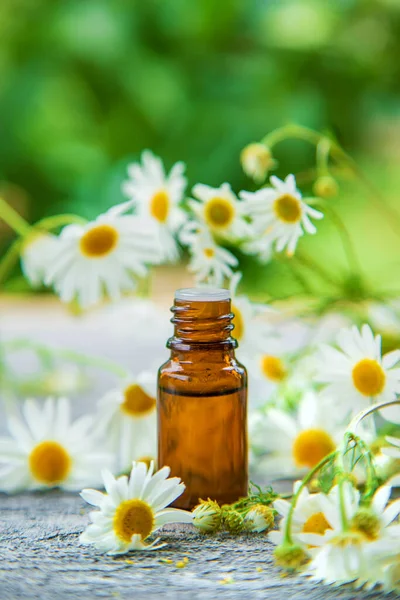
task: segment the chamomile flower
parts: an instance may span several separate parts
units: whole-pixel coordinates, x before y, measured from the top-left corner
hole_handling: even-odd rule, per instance
[[[230,280],[233,275],[233,270],[238,264],[238,260],[232,253],[215,243],[208,231],[203,231],[196,236],[190,245],[191,260],[188,266],[188,270],[195,275],[195,279],[197,283],[206,283],[217,287],[221,287],[226,279]]]
[[[158,539],[151,544],[145,543],[148,537],[167,523],[192,523],[193,517],[191,512],[166,507],[182,494],[185,488],[178,477],[169,478],[170,471],[169,467],[164,467],[153,474],[154,466],[153,461],[148,468],[143,462],[133,463],[129,479],[126,475],[116,478],[107,470],[102,471],[106,494],[93,489],[84,489],[81,493],[82,498],[90,504],[96,506],[100,510],[91,512],[89,516],[92,522],[80,536],[80,543],[89,545],[91,544],[101,551],[112,555],[125,553],[135,550],[153,550],[166,545],[157,545]]]
[[[34,288],[42,284],[45,275],[46,269],[57,247],[57,237],[51,234],[43,233],[37,233],[27,239],[23,246],[21,253],[21,267],[24,274]]]
[[[265,145],[261,143],[250,143],[242,151],[240,157],[242,167],[244,172],[256,182],[261,183],[264,181],[269,171],[277,166],[277,162],[273,158],[271,150]]]
[[[271,188],[265,187],[253,193],[244,191],[240,192],[240,197],[245,201],[247,213],[251,216],[254,226],[260,234],[269,235],[274,242],[276,250],[280,252],[286,248],[289,255],[294,254],[299,238],[306,232],[312,234],[316,234],[316,228],[309,218],[318,219],[323,218],[323,214],[310,206],[303,200],[300,192],[297,188],[294,175],[288,175],[284,181],[274,176],[270,177]]]
[[[125,380],[116,388],[106,393],[104,397],[99,400],[98,407],[99,416],[98,421],[99,432],[105,433],[110,445],[110,449],[116,458],[116,467],[119,472],[128,470],[133,460],[138,460],[148,456],[154,457],[156,453],[156,372],[145,371],[134,377],[130,377]]]
[[[161,159],[155,156],[149,151],[143,151],[141,158],[141,164],[135,163],[128,166],[129,179],[122,184],[122,190],[125,195],[130,198],[136,209],[136,214],[152,221],[157,227],[161,243],[163,259],[169,261],[175,261],[179,256],[179,251],[176,241],[176,233],[186,220],[186,213],[178,206],[183,198],[187,182],[184,176],[185,165],[181,161],[175,164],[167,176]]]
[[[292,415],[283,410],[273,407],[266,410],[264,414],[258,413],[258,419],[253,421],[251,431],[251,437],[254,447],[259,452],[268,452],[267,456],[259,460],[259,470],[281,476],[298,474],[308,470],[313,467],[327,455],[335,450],[338,442],[341,441],[344,428],[337,425],[333,419],[327,417],[333,410],[333,404],[326,399],[320,398],[312,391],[307,391],[300,402],[296,413]]]
[[[378,584],[382,576],[380,562],[387,557],[394,556],[400,552],[400,525],[392,524],[400,512],[400,500],[387,504],[391,491],[390,486],[383,486],[377,490],[369,507],[360,504],[360,493],[348,482],[342,482],[341,493],[337,484],[328,495],[323,497],[324,508],[322,513],[330,526],[322,537],[311,533],[304,533],[299,536],[302,541],[318,548],[315,552],[312,561],[307,565],[306,574],[317,580],[330,584],[342,584],[354,581],[360,586]]]
[[[269,352],[257,353],[252,357],[247,360],[246,365],[250,374],[254,377],[255,380],[260,381],[270,387],[274,387],[281,384],[288,378],[289,372],[289,362],[282,352],[274,351],[274,347],[272,343],[268,346]]]
[[[220,507],[217,502],[210,499],[206,500],[200,500],[200,502],[193,510],[193,525],[203,533],[213,533],[217,531],[221,528],[222,520],[222,512]]]
[[[305,546],[308,553],[313,545],[305,544],[303,540],[299,538],[299,534],[308,533],[322,537],[328,529],[333,529],[325,517],[323,512],[324,508],[321,493],[310,494],[306,486],[301,491],[294,509],[291,524],[291,537],[295,543]],[[283,517],[279,524],[279,530],[271,531],[268,536],[270,541],[277,545],[281,544],[284,539],[284,534],[291,503],[283,499],[276,499],[273,504],[276,511]],[[301,485],[301,481],[296,481],[293,487],[293,494],[297,493]]]
[[[96,441],[91,432],[93,423],[91,417],[85,416],[71,423],[70,404],[66,398],[55,399],[49,398],[42,404],[28,398],[22,407],[23,419],[10,415],[7,423],[11,438],[0,438],[0,490],[12,493],[27,489],[44,489],[59,487],[69,490],[76,490],[87,484],[97,484],[100,480],[101,468],[111,463],[111,455],[95,448]]]
[[[69,225],[64,227],[57,241],[57,247],[46,269],[45,283],[53,286],[63,302],[70,302],[76,298],[84,309],[99,302],[103,297],[104,292],[113,300],[119,299],[122,292],[134,290],[136,286],[134,276],[144,277],[147,272],[146,264],[156,263],[160,259],[158,241],[155,230],[149,222],[136,216],[122,214],[123,208],[119,209],[114,208],[85,225]]]
[[[244,524],[246,529],[251,532],[260,533],[268,530],[272,528],[274,524],[275,511],[271,507],[261,504],[257,504],[250,509],[247,513],[244,519]]]
[[[338,402],[345,403],[349,411],[356,412],[363,409],[369,402],[383,402],[393,400],[396,394],[400,389],[400,367],[395,367],[400,361],[400,351],[396,350],[387,354],[382,357],[381,348],[381,335],[374,335],[369,325],[363,325],[360,332],[354,325],[351,329],[344,329],[340,331],[337,337],[338,350],[328,345],[322,345],[320,351],[320,362],[316,380],[326,384],[326,390],[329,395],[336,398]],[[380,411],[385,419],[400,423],[400,405],[394,405]]]
[[[287,389],[291,388],[292,370],[292,366],[289,361],[289,357],[282,349],[283,342],[271,332],[270,338],[265,346],[268,350],[263,352],[259,350],[252,354],[247,356],[243,356],[243,361],[248,371],[251,381],[250,396],[249,394],[250,405],[259,406],[266,405],[273,398],[277,395],[281,396]]]
[[[197,200],[193,200],[189,201],[189,205],[197,219],[207,227],[213,236],[219,238],[236,240],[248,237],[251,233],[252,229],[245,219],[244,206],[237,198],[233,192],[229,184],[225,183],[218,188],[213,188],[207,185],[201,184],[194,185],[193,194]]]

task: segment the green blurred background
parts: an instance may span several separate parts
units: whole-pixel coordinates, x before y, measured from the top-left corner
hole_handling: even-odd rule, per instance
[[[376,182],[391,195],[399,182],[397,165],[400,155],[400,0],[392,0],[30,0],[0,0],[0,174],[2,195],[30,221],[60,212],[75,212],[90,218],[121,199],[120,184],[127,162],[137,157],[142,148],[149,148],[164,158],[168,166],[180,158],[186,162],[190,186],[199,181],[216,185],[228,180],[236,190],[251,186],[239,167],[239,150],[248,142],[260,139],[267,132],[290,121],[332,132],[345,148],[364,164]],[[304,169],[313,159],[312,148],[296,143],[278,146],[279,175]],[[12,234],[2,227],[3,244],[8,245]]]

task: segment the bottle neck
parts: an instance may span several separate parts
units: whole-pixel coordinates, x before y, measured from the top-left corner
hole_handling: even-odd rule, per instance
[[[232,353],[237,346],[237,342],[231,335],[233,327],[232,321],[233,317],[230,299],[225,300],[211,301],[176,300],[171,310],[173,314],[171,321],[174,325],[174,336],[168,340],[167,346],[173,351],[180,352],[188,350],[205,350],[218,353],[226,351]]]

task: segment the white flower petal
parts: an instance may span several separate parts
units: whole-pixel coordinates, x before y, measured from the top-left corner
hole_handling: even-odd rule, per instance
[[[80,492],[80,496],[88,503],[95,506],[101,507],[103,504],[106,497],[103,493],[97,490],[91,489],[84,489]]]

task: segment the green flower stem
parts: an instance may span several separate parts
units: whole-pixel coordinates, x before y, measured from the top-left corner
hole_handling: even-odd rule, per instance
[[[347,531],[348,527],[348,521],[345,506],[344,496],[343,481],[343,477],[339,477],[338,483],[339,497],[339,506],[342,528],[343,531]],[[346,472],[344,462],[344,455],[346,454],[348,445],[348,440],[345,435],[341,447],[337,453],[335,460],[338,474],[344,476],[342,475]]]
[[[37,343],[27,339],[18,339],[3,343],[4,350],[12,351],[16,351],[25,349],[29,349],[43,357],[47,355],[50,358],[58,358],[84,366],[88,366],[97,368],[111,372],[119,378],[124,378],[128,376],[128,371],[118,364],[105,358],[89,356],[67,349],[50,348],[45,345]]]
[[[291,269],[294,277],[302,287],[303,289],[308,295],[313,297],[315,295],[313,291],[312,287],[309,282],[304,276],[302,272],[297,269],[294,265],[292,265]]]
[[[353,243],[350,235],[344,223],[335,210],[333,209],[331,204],[325,203],[324,209],[329,212],[331,220],[337,229],[339,233],[342,240],[343,248],[347,258],[349,266],[351,271],[356,274],[361,278],[361,271],[362,273],[361,265],[359,260]]]
[[[367,503],[371,499],[377,487],[378,482],[372,456],[370,449],[367,444],[354,433],[361,422],[364,418],[385,407],[400,404],[400,399],[396,399],[388,402],[384,402],[375,404],[362,411],[352,419],[344,435],[344,441],[341,449],[338,455],[338,464],[342,471],[345,471],[344,464],[344,457],[347,451],[349,441],[353,441],[358,447],[362,457],[366,464],[367,480],[365,490],[364,499]]]
[[[293,516],[295,508],[297,504],[298,499],[302,491],[308,484],[313,478],[318,471],[324,466],[334,459],[337,455],[337,450],[336,450],[326,456],[310,471],[302,481],[296,493],[294,494],[288,514],[284,533],[284,537],[283,544],[293,544],[291,533],[291,529]]]
[[[318,177],[319,176],[329,175],[329,158],[331,150],[331,141],[327,138],[323,137],[317,144],[316,151],[316,165]]]
[[[289,124],[280,128],[279,128],[268,134],[263,138],[262,143],[271,148],[278,143],[284,141],[289,138],[295,138],[310,142],[312,144],[317,145],[321,139],[325,136],[311,129],[295,124]]]
[[[355,416],[350,423],[347,429],[347,433],[351,433],[355,432],[358,426],[364,418],[377,411],[388,406],[397,405],[395,404],[400,404],[400,399],[398,398],[391,401],[379,403],[373,405],[362,411]]]
[[[49,231],[66,225],[73,224],[79,224],[83,225],[87,224],[87,220],[83,218],[73,214],[62,214],[44,218],[35,224],[35,229],[37,229]]]
[[[18,260],[22,246],[23,238],[19,238],[14,241],[5,254],[0,262],[0,283],[6,279],[8,275],[14,267]]]
[[[228,506],[241,514],[245,515],[254,505],[261,504],[267,506],[271,505],[273,501],[282,496],[278,494],[273,491],[272,486],[263,491],[260,486],[257,485],[250,481],[250,487],[249,491],[248,496],[241,498],[236,502]]]
[[[31,231],[32,227],[24,218],[20,216],[18,212],[7,203],[4,199],[0,197],[0,218],[6,223],[19,235],[23,237],[27,236]]]
[[[17,261],[19,257],[24,241],[33,236],[39,231],[49,231],[70,224],[75,223],[85,225],[87,220],[72,214],[63,214],[45,218],[32,225],[28,224],[21,216],[0,197],[0,218],[4,220],[20,237],[12,244],[0,262],[0,283],[5,280]]]
[[[357,445],[361,453],[362,458],[366,464],[366,469],[367,477],[364,494],[364,500],[368,502],[372,497],[377,487],[378,482],[376,472],[373,461],[371,451],[367,444],[360,438],[349,432],[347,435],[348,440],[354,442],[354,449]]]
[[[316,274],[323,280],[328,284],[337,288],[340,288],[340,282],[327,273],[323,267],[303,252],[297,252],[292,258],[292,260],[297,260],[299,263],[308,268]]]
[[[343,480],[339,479],[338,483],[339,497],[339,505],[342,528],[344,532],[348,530],[348,522],[345,505],[344,497],[344,493]]]

